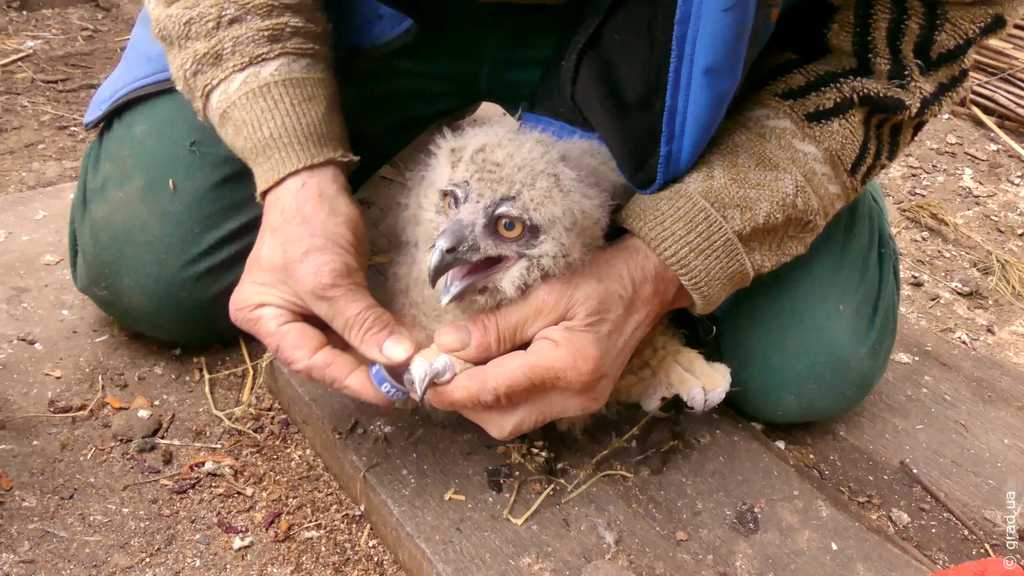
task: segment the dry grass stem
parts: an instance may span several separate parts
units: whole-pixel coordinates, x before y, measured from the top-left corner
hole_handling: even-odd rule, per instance
[[[9,422],[26,418],[65,418],[81,416],[90,414],[102,397],[104,388],[103,383],[102,376],[98,376],[97,394],[86,408],[77,411],[59,414],[43,413],[34,413],[15,415],[5,419],[0,418],[0,421]]]
[[[978,271],[990,277],[990,286],[1016,305],[1024,308],[1024,261],[1002,252],[982,238],[966,229],[946,212],[937,202],[930,200],[920,200],[899,206],[899,213],[912,222],[936,231],[968,239],[983,250],[984,255],[973,255],[979,261]],[[942,281],[946,286],[950,283]]]
[[[969,104],[969,109],[990,129],[998,136],[1019,155],[1024,159],[1024,149],[1015,141],[1001,129],[982,111],[972,104]]]
[[[545,490],[521,516],[517,517],[512,516],[511,511],[517,497],[521,482],[516,482],[508,503],[503,513],[503,516],[518,527],[523,526],[555,488],[556,484],[550,483]]]
[[[635,477],[631,473],[619,470],[606,470],[592,477],[584,484],[563,498],[562,503],[565,503],[573,499],[581,494],[597,481],[602,478],[608,476],[620,476],[629,479]]]
[[[227,417],[228,412],[233,412],[240,407],[237,407],[227,412],[218,409],[213,399],[211,389],[211,379],[209,374],[205,357],[201,357],[201,364],[204,383],[204,392],[206,396],[210,410],[216,416],[228,427],[233,429],[250,435],[260,440],[259,435],[249,429],[237,424]]]

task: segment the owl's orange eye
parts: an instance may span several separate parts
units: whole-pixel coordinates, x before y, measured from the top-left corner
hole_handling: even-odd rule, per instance
[[[511,240],[517,239],[522,236],[525,231],[525,225],[522,220],[507,216],[502,216],[497,219],[496,224],[496,230],[501,237]]]
[[[451,212],[455,211],[458,207],[457,200],[454,193],[450,192],[445,192],[442,199],[443,204],[446,211]]]

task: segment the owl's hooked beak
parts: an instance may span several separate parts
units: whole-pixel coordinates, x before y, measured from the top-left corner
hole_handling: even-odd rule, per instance
[[[480,281],[507,267],[511,262],[510,258],[499,256],[482,257],[473,227],[456,218],[436,237],[428,269],[428,280],[432,289],[444,277],[440,298],[441,305],[445,306],[456,299]]]

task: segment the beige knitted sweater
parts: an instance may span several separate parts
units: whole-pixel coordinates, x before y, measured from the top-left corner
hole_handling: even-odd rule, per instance
[[[865,182],[890,163],[931,117],[966,92],[970,48],[981,39],[1000,32],[1023,0],[823,0],[798,18],[783,18],[768,52],[751,72],[747,89],[692,172],[658,194],[634,197],[621,213],[621,223],[644,241],[672,268],[693,297],[695,313],[709,313],[736,290],[806,251],[831,217],[858,194]],[[316,0],[147,0],[156,36],[165,44],[175,83],[234,152],[252,168],[260,194],[293,171],[324,162],[353,163],[331,67],[327,24]],[[789,30],[786,19],[798,26]]]

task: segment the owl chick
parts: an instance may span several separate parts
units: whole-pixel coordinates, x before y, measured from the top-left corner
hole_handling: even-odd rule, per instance
[[[388,212],[398,216],[390,225],[401,249],[385,272],[390,298],[385,299],[400,321],[418,331],[416,337],[422,346],[427,346],[434,330],[442,325],[514,300],[544,278],[556,276],[582,265],[603,245],[613,209],[627,198],[632,190],[619,173],[607,148],[597,140],[556,138],[521,125],[512,116],[491,116],[437,136],[421,168],[412,174],[411,189],[403,199],[388,201]],[[695,411],[706,411],[721,402],[730,386],[730,371],[725,365],[706,361],[698,352],[686,347],[664,319],[641,342],[612,393],[611,403],[637,404],[652,412],[666,399],[678,395]],[[447,382],[470,364],[427,347],[414,357],[405,375],[404,387],[418,400],[430,385]]]

